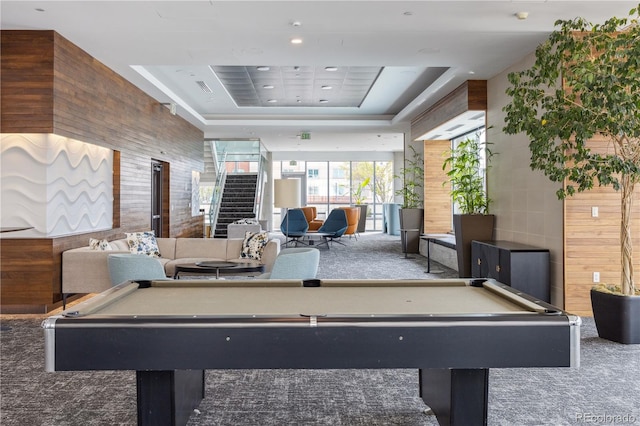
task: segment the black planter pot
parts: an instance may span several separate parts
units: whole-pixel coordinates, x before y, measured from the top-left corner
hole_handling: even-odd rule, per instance
[[[630,344],[640,344],[640,296],[627,296],[608,293],[603,292],[592,289],[590,293],[594,317],[599,337],[619,343]]]
[[[364,233],[366,229],[367,212],[368,208],[368,204],[357,204],[353,206],[356,207],[360,208],[359,222],[358,223],[357,228],[357,232],[360,233]]]
[[[493,234],[495,219],[495,215],[469,214],[453,214],[453,223],[456,245],[459,278],[471,277],[471,243],[473,240],[484,241],[489,241],[493,239]]]

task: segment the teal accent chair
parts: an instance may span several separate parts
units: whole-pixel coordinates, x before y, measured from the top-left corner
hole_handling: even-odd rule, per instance
[[[131,280],[166,280],[171,279],[166,277],[165,270],[161,262],[156,258],[141,254],[112,254],[108,256],[108,267],[112,285],[117,285],[123,282]]]
[[[259,275],[255,278],[264,279],[297,279],[304,280],[316,278],[319,262],[319,249],[305,247],[303,248],[288,248],[282,249],[276,258],[273,266],[271,272]]]

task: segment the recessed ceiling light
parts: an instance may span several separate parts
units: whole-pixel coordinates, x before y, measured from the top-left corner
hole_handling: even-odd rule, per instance
[[[520,11],[522,12],[516,12],[515,15],[516,16],[518,20],[526,20],[528,17],[529,13],[525,11]]]
[[[290,40],[291,44],[302,44],[303,40],[300,38],[294,38]]]
[[[277,99],[270,99],[266,102],[271,103],[276,103],[278,102]]]
[[[326,68],[325,66],[325,71],[337,71],[338,68],[334,66],[327,66]]]
[[[270,67],[268,66],[259,66],[255,68],[259,71],[269,71],[270,69]]]
[[[292,23],[291,21],[291,26],[295,27],[299,27],[303,25],[302,24],[300,21],[293,21]]]
[[[319,103],[328,103],[329,101],[325,99],[321,99],[320,98]]]
[[[329,85],[324,85],[320,88],[323,90],[331,90],[333,87]]]
[[[412,16],[413,14],[413,12],[409,11],[405,11],[403,14],[403,15],[408,16]]]
[[[44,12],[46,10],[42,8],[35,8],[36,11],[40,12]]]
[[[263,85],[263,88],[266,89],[274,89],[274,86],[272,85]]]

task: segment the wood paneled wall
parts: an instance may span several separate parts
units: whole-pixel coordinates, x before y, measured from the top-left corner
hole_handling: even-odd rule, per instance
[[[447,174],[447,170],[443,170],[443,164],[445,157],[443,154],[451,148],[451,141],[447,140],[426,140],[424,144],[424,227],[425,233],[446,233],[451,231],[452,227],[452,199],[450,193],[451,186],[442,184],[448,180]]]
[[[3,133],[53,133],[54,93],[52,89],[54,84],[54,51],[53,46],[55,33],[51,31],[0,31],[0,65],[1,69],[0,122]]]
[[[612,284],[619,284],[621,275],[620,230],[621,210],[621,194],[610,187],[596,187],[590,190],[565,199],[564,262],[564,275],[565,309],[574,314],[592,316],[590,290],[593,285],[593,272],[600,272],[600,282]],[[637,277],[640,270],[640,186],[635,189],[635,201],[632,214],[632,227],[634,250],[634,269],[636,273],[636,286],[639,280]],[[608,141],[601,139],[593,139],[589,144],[596,152],[605,153],[614,149]],[[592,217],[592,207],[598,207],[598,217]]]
[[[411,139],[414,140],[422,135],[456,117],[468,111],[486,111],[487,107],[487,80],[469,80],[459,86],[428,109],[412,120],[411,127]]]
[[[2,31],[1,35],[0,58],[0,107],[1,133],[53,133],[116,150],[118,168],[114,172],[114,226],[112,230],[52,239],[50,244],[38,242],[38,253],[47,247],[51,270],[46,283],[33,279],[22,266],[28,262],[32,240],[2,238],[2,305],[24,305],[25,295],[32,294],[34,303],[41,307],[43,302],[39,289],[50,286],[49,303],[60,301],[61,251],[86,245],[89,237],[115,239],[124,237],[124,233],[150,229],[151,195],[151,159],[168,163],[170,171],[169,199],[165,200],[169,213],[169,237],[202,237],[204,216],[191,217],[191,171],[203,171],[203,132],[178,116],[171,115],[168,109],[57,33],[53,31]],[[21,252],[20,247],[25,247],[23,260],[9,254]]]
[[[445,158],[445,154],[451,147],[449,140],[424,140],[424,169],[425,173],[424,188],[424,207],[425,211],[424,228],[426,233],[446,233],[452,231],[452,203],[449,186],[442,184],[447,180],[446,171],[442,169]],[[414,119],[411,124],[411,136],[413,140],[468,111],[487,111],[487,80],[468,80]]]

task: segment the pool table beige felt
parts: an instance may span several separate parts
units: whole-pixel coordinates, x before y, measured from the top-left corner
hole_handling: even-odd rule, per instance
[[[305,288],[300,281],[274,281],[270,280],[228,281],[223,283],[213,280],[191,281],[184,282],[160,281],[152,283],[150,288],[138,289],[138,283],[131,283],[120,291],[102,297],[85,307],[78,307],[71,311],[83,316],[92,313],[97,315],[176,316],[205,316],[212,315],[267,316],[308,315],[334,316],[433,315],[456,314],[513,314],[534,312],[542,308],[526,300],[515,297],[507,297],[500,287],[488,284],[484,287],[471,287],[464,280],[438,281],[383,280],[375,281],[324,280],[319,287]]]

